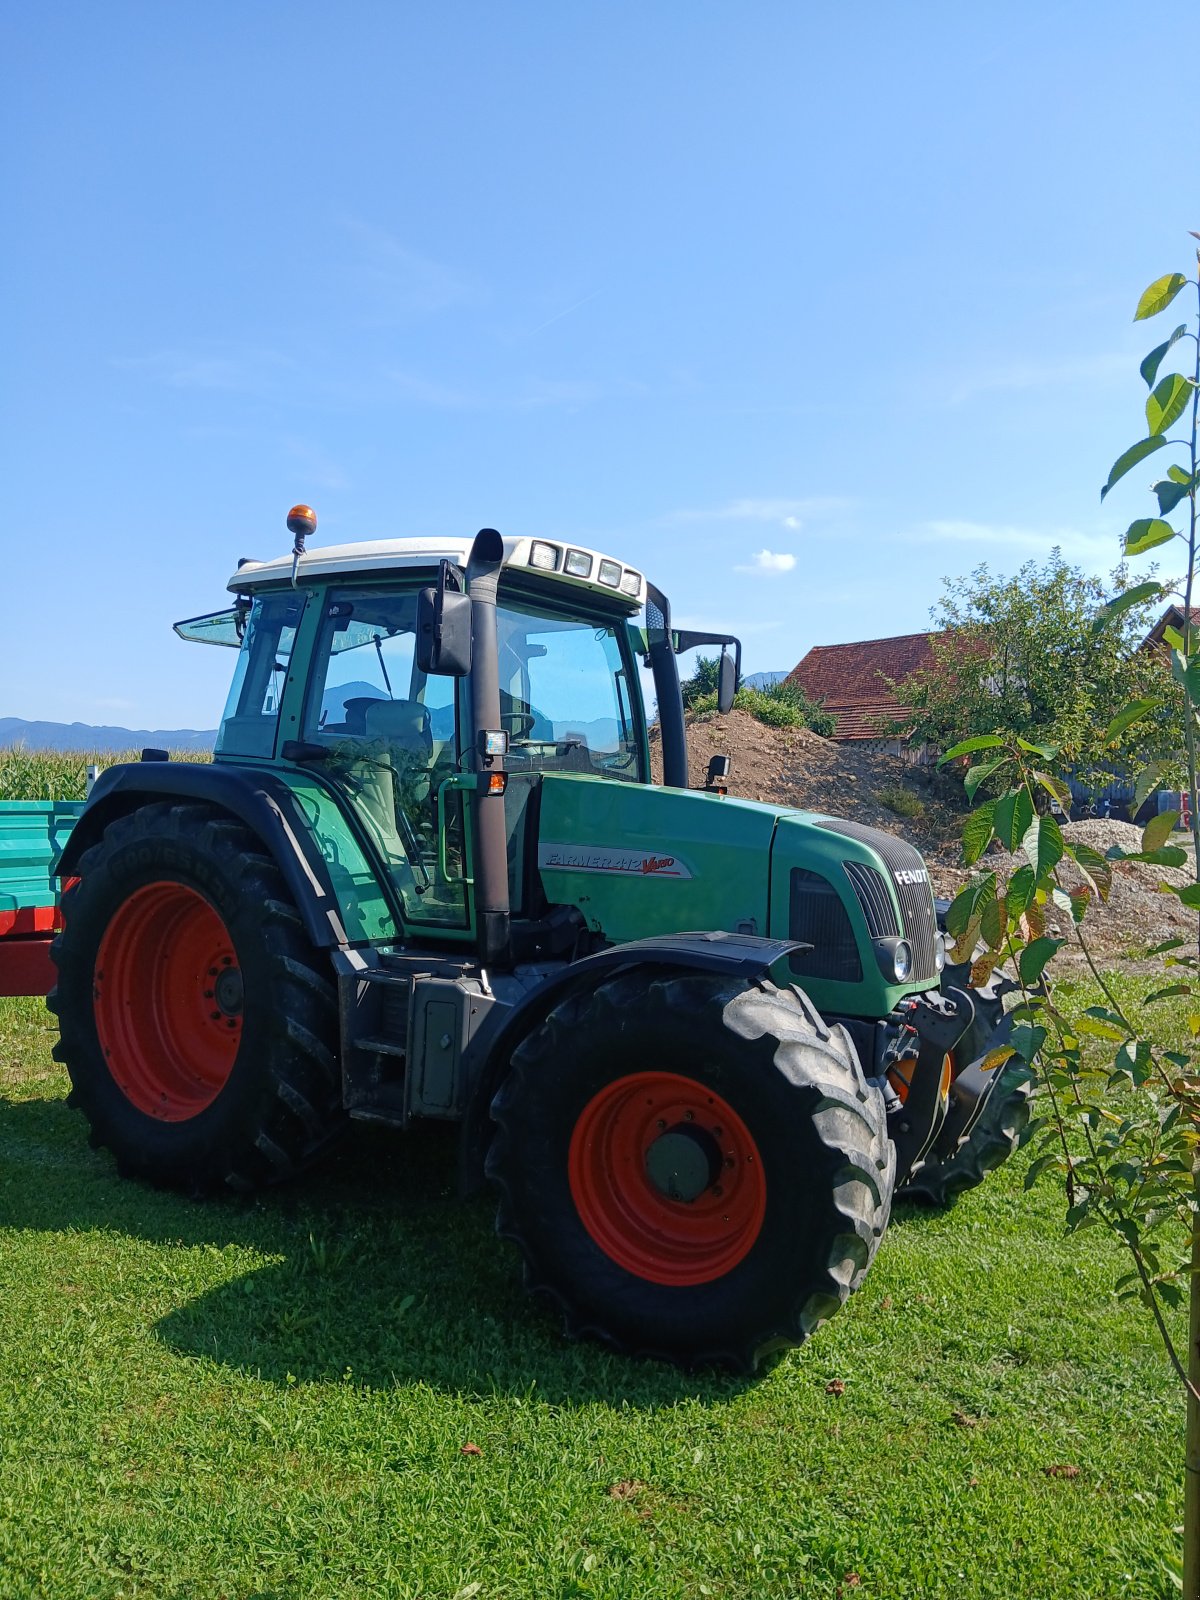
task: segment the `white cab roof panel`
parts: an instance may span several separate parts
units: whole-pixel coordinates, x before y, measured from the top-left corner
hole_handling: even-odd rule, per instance
[[[504,568],[517,570],[535,579],[564,584],[621,602],[632,612],[637,610],[646,598],[646,583],[641,573],[600,552],[560,539],[504,538]],[[465,569],[474,540],[470,538],[425,539],[401,538],[307,549],[299,559],[297,582],[436,569],[443,557]],[[291,579],[293,556],[289,554],[267,561],[246,561],[228,580],[229,592],[244,593]]]

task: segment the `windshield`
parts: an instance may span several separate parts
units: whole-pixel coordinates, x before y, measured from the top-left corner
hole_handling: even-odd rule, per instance
[[[643,782],[636,692],[631,695],[629,669],[614,624],[542,615],[531,607],[510,603],[499,605],[497,617],[501,722],[510,739],[510,770],[569,771]]]

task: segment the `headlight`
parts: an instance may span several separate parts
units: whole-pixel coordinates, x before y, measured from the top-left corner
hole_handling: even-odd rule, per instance
[[[943,971],[947,961],[947,952],[949,941],[948,936],[939,930],[935,937],[935,967],[938,974]]]
[[[894,975],[897,982],[903,983],[908,979],[912,968],[912,954],[910,945],[905,941],[901,939],[894,948],[893,957]]]

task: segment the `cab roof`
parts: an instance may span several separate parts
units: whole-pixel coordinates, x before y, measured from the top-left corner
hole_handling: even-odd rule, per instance
[[[546,584],[563,584],[601,596],[632,614],[640,608],[646,597],[646,581],[641,572],[595,550],[562,539],[504,538],[503,569]],[[444,539],[400,538],[307,549],[299,558],[296,582],[329,581],[344,577],[375,576],[435,570],[443,558],[465,568],[474,541],[470,538],[453,537]],[[233,593],[252,593],[261,588],[291,582],[293,557],[290,553],[267,561],[244,560],[226,584]]]

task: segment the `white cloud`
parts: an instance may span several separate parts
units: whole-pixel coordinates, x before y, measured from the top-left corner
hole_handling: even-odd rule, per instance
[[[735,499],[717,507],[678,510],[668,513],[662,520],[667,523],[689,523],[710,521],[731,522],[771,522],[794,531],[800,528],[804,518],[847,509],[853,503],[844,497],[832,496],[813,496],[800,498],[765,498],[747,497]]]
[[[791,571],[795,567],[796,559],[795,554],[784,552],[773,552],[768,549],[755,553],[751,565],[738,565],[734,570],[739,572],[757,574],[773,574]]]
[[[488,298],[484,287],[475,277],[417,252],[387,230],[354,216],[342,217],[341,226],[357,248],[357,258],[351,267],[360,292],[372,298],[372,305],[359,307],[360,313],[406,318],[437,313],[453,307],[476,306]]]
[[[1121,540],[1117,531],[1086,530],[1070,526],[1037,527],[983,522],[961,519],[934,519],[899,537],[902,542],[972,545],[980,559],[1001,570],[1008,559],[1023,561],[1031,557],[1046,557],[1052,548],[1058,547],[1066,560],[1098,572],[1111,570],[1121,559]]]
[[[1053,362],[1017,359],[965,374],[950,393],[951,404],[960,405],[982,393],[1012,391],[1019,392],[1061,387],[1095,386],[1127,378],[1131,359],[1126,352],[1113,352]]]

